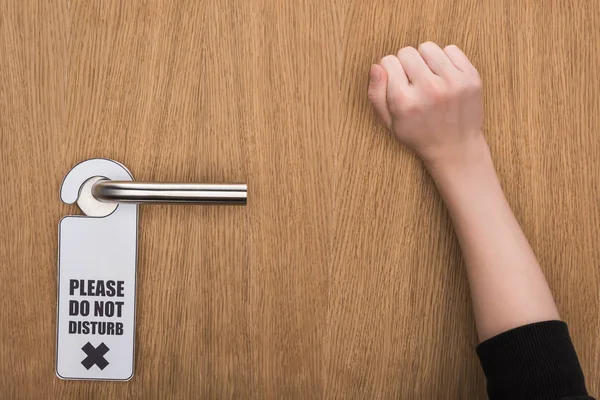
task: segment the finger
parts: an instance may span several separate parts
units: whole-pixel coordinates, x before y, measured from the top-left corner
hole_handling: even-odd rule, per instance
[[[387,74],[388,79],[388,83],[395,89],[401,90],[404,88],[409,86],[409,81],[405,71],[400,61],[396,56],[392,55],[388,55],[381,59],[380,64],[385,70]]]
[[[414,83],[428,77],[428,75],[434,75],[417,50],[412,47],[405,47],[399,51],[397,56],[406,74],[411,82]]]
[[[444,48],[445,53],[456,68],[465,73],[473,73],[477,74],[477,70],[471,63],[465,54],[455,45],[449,45]]]
[[[446,54],[438,45],[432,42],[425,42],[419,46],[418,51],[433,73],[439,76],[444,77],[450,76],[456,72],[457,72],[457,67],[455,67]]]
[[[394,105],[403,94],[410,90],[410,85],[409,80],[399,59],[393,55],[389,55],[381,59],[380,64],[386,71],[388,80],[387,83],[387,97],[388,111],[391,105]]]
[[[381,65],[375,64],[371,66],[370,75],[370,81],[368,91],[368,97],[377,113],[389,129],[390,127],[391,129],[392,119],[387,102],[387,95],[388,77],[385,69]]]

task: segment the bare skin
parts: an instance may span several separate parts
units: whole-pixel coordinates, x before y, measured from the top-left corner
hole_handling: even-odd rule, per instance
[[[478,72],[461,50],[454,45],[442,49],[430,41],[415,49],[411,47],[402,48],[397,55],[388,55],[371,67],[368,95],[377,113],[402,144],[414,151],[432,177],[449,211],[464,256],[479,339],[483,341],[508,330],[530,323],[560,319],[554,300],[538,262],[507,202],[497,177],[487,144],[483,135],[483,113],[482,84]]]

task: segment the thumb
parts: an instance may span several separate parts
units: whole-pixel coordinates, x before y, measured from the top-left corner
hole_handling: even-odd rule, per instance
[[[372,64],[370,71],[370,81],[368,91],[368,97],[374,108],[387,127],[391,129],[392,119],[388,106],[387,99],[387,74],[384,68],[378,64]]]

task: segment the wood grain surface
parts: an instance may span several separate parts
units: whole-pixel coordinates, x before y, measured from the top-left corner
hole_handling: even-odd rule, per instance
[[[415,46],[426,40],[459,45],[477,66],[484,80],[487,136],[506,195],[544,269],[562,315],[569,325],[591,393],[600,396],[600,181],[600,83],[597,74],[600,64],[600,3],[586,0],[495,0],[341,0],[156,1],[0,0],[0,148],[3,182],[0,194],[0,399],[384,399],[485,399],[485,383],[474,350],[477,342],[460,251],[443,204],[419,162],[393,139],[377,120],[366,99],[369,65],[407,45]],[[58,195],[62,178],[75,163],[96,156],[122,161],[139,181],[248,182],[248,207],[142,206],[140,216],[135,378],[126,383],[60,381],[54,374],[58,220],[79,211],[61,203]]]

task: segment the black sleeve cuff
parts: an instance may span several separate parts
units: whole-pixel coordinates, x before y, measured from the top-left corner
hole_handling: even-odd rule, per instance
[[[565,322],[559,321],[545,321],[516,328],[500,334],[481,343],[476,349],[487,380],[487,389],[490,400],[516,399],[543,400],[570,398],[580,396],[584,399],[588,399],[583,374]]]

